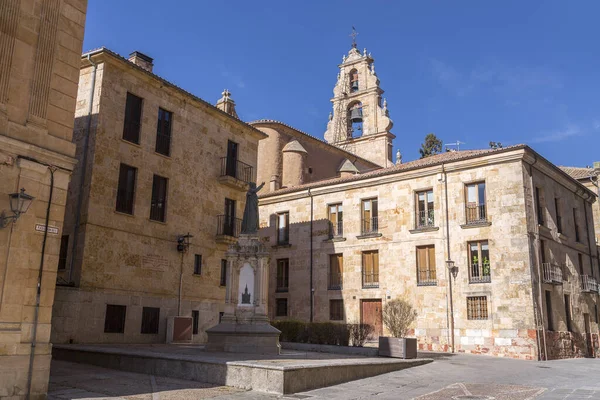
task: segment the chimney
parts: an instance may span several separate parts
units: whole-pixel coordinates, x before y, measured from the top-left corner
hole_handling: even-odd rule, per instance
[[[222,98],[218,100],[215,106],[222,111],[226,112],[226,113],[238,118],[235,108],[235,103],[231,97],[231,93],[227,88],[222,93]]]
[[[275,191],[279,189],[280,188],[279,177],[278,175],[272,175],[270,181],[270,191]]]
[[[138,66],[150,72],[152,72],[153,68],[153,58],[150,57],[138,51],[133,51],[129,56],[128,60]]]

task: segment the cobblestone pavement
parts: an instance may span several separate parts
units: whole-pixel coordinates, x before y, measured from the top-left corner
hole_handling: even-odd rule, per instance
[[[374,400],[400,400],[407,399],[430,400],[446,399],[467,400],[491,399],[502,400],[517,400],[600,399],[600,359],[575,359],[544,362],[523,361],[472,355],[440,355],[422,354],[436,359],[433,363],[347,383],[283,397],[289,399],[322,400],[326,399],[339,400],[369,399]],[[123,398],[132,399],[176,399],[215,398],[220,400],[259,399],[275,399],[279,397],[253,392],[245,392],[234,389],[200,384],[193,382],[156,377],[156,387],[150,386],[151,376],[111,370],[85,365],[54,361],[52,366],[49,399]],[[138,385],[131,389],[128,382]]]

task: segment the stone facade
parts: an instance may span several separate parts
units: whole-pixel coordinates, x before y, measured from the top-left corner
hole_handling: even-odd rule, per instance
[[[546,358],[542,330],[548,330],[544,291],[550,291],[553,323],[552,330],[558,332],[567,331],[564,294],[569,294],[572,309],[570,331],[585,335],[587,317],[590,334],[598,334],[598,293],[584,293],[581,289],[582,274],[599,278],[598,261],[587,238],[593,236],[593,226],[582,227],[579,242],[571,235],[558,234],[553,224],[554,202],[542,202],[545,222],[537,224],[533,187],[543,188],[545,199],[559,197],[565,215],[562,221],[564,232],[574,229],[574,221],[565,210],[576,207],[579,226],[584,226],[584,210],[590,212],[595,196],[526,146],[516,146],[508,149],[453,152],[345,178],[338,178],[265,194],[261,198],[261,236],[273,249],[272,256],[270,314],[272,318],[330,321],[330,300],[342,300],[344,322],[364,321],[364,300],[380,300],[383,307],[388,300],[400,297],[408,299],[419,312],[414,331],[422,350],[449,351],[452,341],[449,316],[449,274],[444,262],[450,258],[460,270],[453,284],[454,338],[456,351],[530,359]],[[433,246],[435,276],[418,276],[417,253],[421,246]],[[365,233],[361,203],[366,199],[377,199],[378,217],[376,231]],[[484,183],[484,211],[472,221],[468,185]],[[565,282],[545,283],[541,261],[554,263],[554,257],[564,263]],[[421,226],[417,214],[417,192],[432,191],[433,206],[429,221]],[[489,250],[488,273],[482,274],[469,253],[470,245],[485,243]],[[367,251],[377,251],[379,267],[377,282],[365,282],[363,253]],[[343,205],[343,235],[331,235],[330,205]],[[330,255],[341,255],[343,260],[342,281],[331,287]],[[289,243],[278,244],[278,214],[289,212]],[[486,316],[469,315],[468,297],[483,299]],[[281,289],[281,277],[277,276],[279,259],[289,263],[288,287]],[[287,299],[287,316],[278,316],[277,299]],[[540,239],[545,240],[545,260],[540,257]],[[578,267],[578,254],[582,254],[583,270]],[[309,305],[312,292],[314,303],[312,313]]]
[[[57,289],[54,307],[52,340],[61,343],[165,343],[168,316],[192,316],[197,322],[193,342],[206,341],[205,329],[218,323],[225,299],[222,264],[228,245],[238,233],[249,181],[254,179],[259,140],[266,135],[235,118],[235,111],[227,93],[227,113],[188,93],[152,73],[152,58],[136,52],[129,61],[104,48],[80,56],[80,82],[77,103],[74,141],[77,145],[77,158],[82,162],[69,187],[65,230],[68,240],[65,268],[59,272],[61,285]],[[131,211],[117,212],[121,164],[136,168]],[[142,100],[137,141],[125,134],[131,120],[125,108],[131,94]],[[153,198],[155,176],[166,178],[166,201]],[[170,134],[165,152],[164,134],[160,138],[156,131],[164,132],[165,111],[169,112]],[[124,313],[124,326],[111,326],[114,307]],[[191,234],[186,252],[178,252],[178,237]],[[227,164],[228,147],[233,147],[239,164]],[[88,122],[90,127],[87,158],[84,149]],[[155,317],[144,322],[145,312],[156,312]],[[79,224],[77,220],[79,196],[82,196]],[[92,113],[88,116],[89,98],[93,98]],[[156,216],[159,203],[165,214]]]
[[[0,5],[0,213],[4,211],[6,216],[12,216],[8,195],[23,189],[35,198],[27,212],[0,230],[0,399],[44,399],[47,391],[51,356],[50,327],[60,243],[68,184],[75,164],[75,147],[71,142],[78,78],[78,66],[82,45],[87,6],[87,0],[39,0],[33,1],[3,0]]]

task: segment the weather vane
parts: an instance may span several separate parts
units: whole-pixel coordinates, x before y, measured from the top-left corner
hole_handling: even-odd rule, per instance
[[[354,26],[352,26],[352,33],[348,36],[352,37],[352,47],[355,48],[357,47],[356,40],[356,36],[359,34],[356,31]]]

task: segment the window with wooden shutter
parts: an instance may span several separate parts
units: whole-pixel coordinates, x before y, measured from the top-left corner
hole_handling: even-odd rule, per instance
[[[137,169],[134,167],[129,166],[125,164],[120,164],[118,185],[117,190],[116,211],[129,214],[133,214],[134,197]]]
[[[157,334],[159,329],[160,313],[160,308],[148,307],[143,307],[142,314],[141,334]]]
[[[473,297],[467,297],[467,320],[488,320],[487,300],[487,296],[475,296]]]
[[[475,183],[466,185],[466,223],[469,224],[485,222],[487,221],[487,211],[486,204],[485,185],[484,181],[483,182]]]
[[[126,314],[126,306],[122,305],[118,305],[106,304],[105,324],[104,331],[106,333],[124,333],[125,322]]]
[[[374,199],[366,199],[362,201],[362,216],[361,233],[365,235],[378,232],[378,201],[375,197]]]
[[[289,244],[289,212],[283,212],[277,214],[277,243],[281,245]]]
[[[150,219],[156,221],[165,222],[166,210],[167,185],[168,179],[157,175],[153,175],[153,180],[151,200]]]
[[[469,283],[484,283],[491,282],[491,270],[489,250],[489,245],[487,240],[468,243],[469,255]]]
[[[276,301],[276,316],[281,317],[287,316],[288,314],[288,305],[287,298],[277,298]]]
[[[141,117],[142,111],[142,98],[134,95],[128,92],[126,99],[125,114],[123,132],[123,139],[132,143],[139,144],[140,140]]]
[[[437,284],[436,270],[435,247],[434,245],[429,245],[427,246],[420,246],[416,248],[417,256],[417,284],[420,286],[432,286]]]
[[[379,287],[379,264],[378,251],[367,251],[362,253],[363,269],[363,288],[375,288]]]
[[[328,290],[341,290],[343,287],[343,254],[333,254],[329,256],[329,279]]]
[[[343,237],[343,208],[341,204],[328,205],[329,211],[329,219],[330,227],[329,236],[330,238],[337,237]]]
[[[157,133],[155,151],[160,154],[167,156],[170,156],[171,133],[172,125],[172,112],[167,111],[159,107],[158,119],[157,124]]]
[[[287,292],[289,285],[289,259],[277,259],[277,281],[276,292]]]
[[[344,319],[343,299],[333,299],[329,301],[330,313],[330,320],[336,321],[340,321]]]

